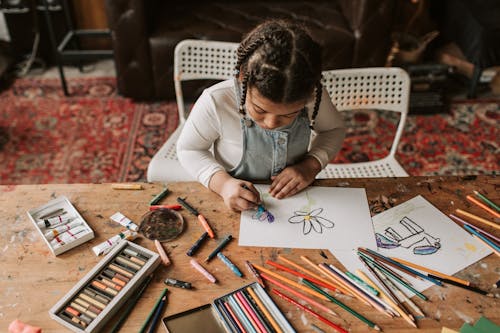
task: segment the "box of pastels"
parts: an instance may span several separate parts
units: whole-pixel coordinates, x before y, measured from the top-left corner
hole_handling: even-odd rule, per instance
[[[95,237],[94,232],[71,203],[66,196],[60,196],[44,205],[30,210],[27,213],[30,219],[51,251],[56,256],[73,248]]]
[[[294,329],[289,323],[285,317],[266,292],[259,284],[255,282],[240,288],[229,293],[214,300],[212,304],[208,304],[183,312],[163,318],[162,322],[167,333],[187,333],[202,332],[206,333],[261,332],[274,332],[295,333]]]
[[[153,272],[160,262],[160,258],[158,254],[134,243],[124,240],[117,245],[89,272],[61,299],[49,311],[49,316],[72,331],[83,333],[99,332],[107,322],[124,304],[130,296],[134,294],[149,275]]]

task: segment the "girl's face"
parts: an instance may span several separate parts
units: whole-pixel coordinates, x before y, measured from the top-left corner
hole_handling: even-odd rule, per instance
[[[308,101],[304,100],[287,104],[275,103],[264,97],[254,88],[249,88],[246,97],[246,109],[251,117],[261,128],[270,130],[291,124],[305,106]]]

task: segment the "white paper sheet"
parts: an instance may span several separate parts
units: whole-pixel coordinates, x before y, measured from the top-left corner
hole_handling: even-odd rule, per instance
[[[450,275],[454,274],[490,254],[490,250],[457,225],[422,196],[416,197],[386,211],[372,217],[374,230],[380,235],[379,239],[383,239],[385,245],[379,244],[378,252],[387,257],[396,257]],[[348,270],[353,272],[357,269],[368,272],[356,255],[356,251],[340,251],[330,250],[336,257]],[[406,277],[419,292],[433,285],[432,283],[415,279],[405,274],[401,274]],[[391,245],[396,247],[390,249]]]
[[[255,215],[256,211],[245,211],[241,213],[239,245],[246,246],[282,247],[291,248],[335,249],[346,250],[355,248],[361,244],[375,248],[376,244],[365,189],[361,188],[311,187],[290,198],[278,200],[268,195],[269,185],[258,185],[265,206],[275,217],[275,222],[260,221]]]

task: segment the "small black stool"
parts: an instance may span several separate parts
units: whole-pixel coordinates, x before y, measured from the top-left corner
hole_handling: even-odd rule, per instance
[[[57,43],[52,22],[51,14],[54,4],[49,0],[42,0],[42,9],[44,12],[49,35],[60,76],[63,90],[65,95],[69,97],[69,93],[63,69],[63,64],[69,62],[71,63],[76,62],[80,63],[84,60],[97,60],[111,58],[113,57],[113,50],[80,50],[78,38],[83,37],[111,38],[111,33],[109,29],[74,29],[74,27],[66,0],[61,0],[61,4],[64,14],[66,27],[68,31],[60,43]],[[67,46],[71,43],[74,49],[68,51]]]
[[[500,65],[500,0],[446,0],[444,5],[443,18],[441,32],[444,38],[457,44],[465,56],[474,66],[473,76],[469,85],[468,97],[472,98],[476,97],[476,90],[482,71],[486,68],[493,66]]]

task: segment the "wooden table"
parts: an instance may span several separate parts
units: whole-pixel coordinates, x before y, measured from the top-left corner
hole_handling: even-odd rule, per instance
[[[137,222],[147,210],[150,199],[162,190],[162,184],[143,184],[145,190],[131,191],[111,189],[110,184],[76,184],[72,185],[34,185],[0,186],[0,214],[3,226],[0,232],[0,330],[5,331],[9,323],[16,318],[43,328],[45,332],[66,332],[67,330],[49,317],[48,310],[102,258],[93,255],[92,247],[122,230],[121,226],[109,221],[109,217],[118,211]],[[190,267],[186,251],[203,231],[195,217],[184,210],[182,214],[187,222],[184,232],[176,240],[163,244],[174,264],[167,268],[162,266],[156,270],[154,279],[124,325],[123,332],[137,332],[165,286],[162,281],[168,276],[192,282],[197,290],[191,291],[170,287],[168,305],[164,314],[169,315],[211,302],[215,298],[255,280],[247,273],[243,279],[235,276],[218,260],[211,261],[206,267],[220,280],[218,284],[213,285]],[[320,181],[315,185],[365,188],[373,212],[405,201],[420,193],[447,215],[457,208],[462,208],[484,217],[488,217],[480,208],[470,205],[464,197],[481,188],[493,201],[499,202],[499,178],[492,176],[472,177],[417,177],[386,179],[336,179]],[[465,322],[475,322],[482,314],[500,325],[500,299],[486,297],[454,287],[433,287],[423,292],[431,300],[426,302],[413,298],[428,316],[418,320],[419,330],[412,329],[403,319],[389,319],[357,301],[345,301],[350,305],[376,323],[386,332],[441,332],[442,326],[458,329]],[[94,230],[96,238],[56,257],[52,255],[27,217],[26,211],[61,195],[67,196]],[[176,196],[184,196],[207,217],[219,238],[231,233],[237,239],[239,234],[239,214],[228,210],[220,198],[197,183],[170,183],[171,193],[161,203],[176,203]],[[317,262],[324,261],[319,250],[239,247],[237,241],[232,241],[225,251],[246,274],[243,263],[244,258],[262,266],[267,259],[275,259],[281,253],[292,259],[304,254]],[[492,284],[500,278],[500,258],[491,255],[462,271],[456,276],[470,280],[482,288],[493,291]],[[327,326],[273,295],[275,301],[299,332],[311,332],[311,322],[329,333]],[[326,317],[354,332],[371,331],[363,323],[330,302],[331,306],[341,317]],[[211,246],[204,246],[196,256],[201,262],[216,244],[211,242]],[[136,242],[154,251],[154,242],[140,237]],[[499,233],[491,228],[485,227],[487,231]],[[334,257],[328,253],[331,262],[335,263]],[[164,332],[160,326],[157,332]]]

